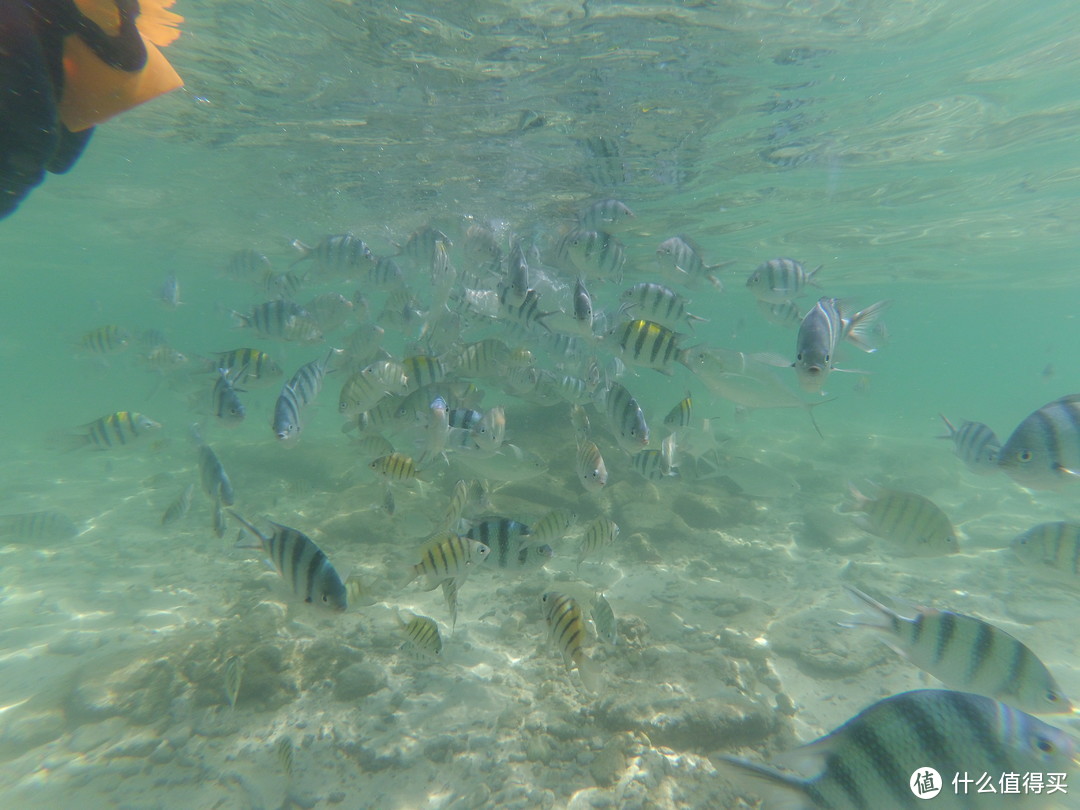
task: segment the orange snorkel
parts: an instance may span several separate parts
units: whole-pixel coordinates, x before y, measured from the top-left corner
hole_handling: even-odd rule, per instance
[[[58,107],[61,120],[68,129],[75,132],[97,125],[122,112],[181,86],[183,81],[155,45],[166,47],[180,35],[177,25],[183,21],[182,17],[167,10],[175,0],[141,0],[136,25],[143,39],[147,53],[146,64],[141,70],[130,72],[117,69],[102,62],[78,36],[70,36],[64,41],[63,60],[65,76],[64,90]],[[79,10],[110,35],[115,35],[119,28],[119,14],[113,0],[73,0]]]

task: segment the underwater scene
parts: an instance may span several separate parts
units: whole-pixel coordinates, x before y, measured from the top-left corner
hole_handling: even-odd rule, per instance
[[[51,175],[0,220],[0,348],[7,414],[0,435],[0,806],[36,808],[370,808],[381,810],[1080,808],[1080,322],[1080,98],[1080,10],[1068,0],[777,0],[623,1],[143,0],[136,33],[129,1],[62,0],[88,19],[65,30],[60,130],[86,147],[69,171]],[[184,84],[122,113],[76,118],[70,40],[93,39],[119,13],[119,32],[157,44]]]

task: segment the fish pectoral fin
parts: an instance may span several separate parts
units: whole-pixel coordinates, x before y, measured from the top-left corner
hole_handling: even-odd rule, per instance
[[[1067,475],[1074,476],[1080,476],[1080,470],[1076,470],[1057,465],[1056,469],[1060,472]]]

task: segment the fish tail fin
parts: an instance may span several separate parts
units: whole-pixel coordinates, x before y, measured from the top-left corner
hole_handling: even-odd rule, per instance
[[[770,810],[814,810],[815,806],[806,790],[806,781],[791,775],[780,772],[771,768],[734,757],[720,756],[718,760],[728,766],[729,770],[736,771],[753,783],[754,787],[762,790]]]
[[[873,333],[873,327],[880,315],[891,303],[890,298],[877,302],[855,313],[848,321],[844,338],[864,352],[872,353],[881,347],[873,341],[878,336]]]
[[[307,245],[298,239],[294,239],[290,245],[300,253],[299,257],[292,262],[289,266],[290,268],[313,255],[316,249]]]
[[[68,433],[60,431],[51,435],[47,440],[47,445],[50,449],[65,453],[73,452],[86,447],[92,443],[91,439],[88,435],[76,433]]]
[[[581,682],[586,691],[591,694],[596,694],[600,692],[601,682],[599,673],[595,665],[583,651],[575,658],[574,663],[578,671]]]
[[[241,548],[264,548],[266,539],[258,529],[235,511],[229,508],[228,513],[241,524],[246,533],[242,530],[234,547]],[[250,536],[254,536],[258,542],[251,541]]]
[[[870,499],[862,493],[849,481],[847,484],[851,500],[842,504],[838,508],[840,512],[853,512],[862,511]]]
[[[889,632],[894,631],[895,625],[902,617],[895,611],[874,599],[864,592],[852,586],[843,584],[845,590],[858,606],[864,609],[863,613],[847,621],[840,622],[840,626],[851,628],[858,627],[869,627]]]
[[[943,420],[949,432],[945,435],[935,437],[941,439],[954,439],[957,431],[951,422],[941,413],[939,413],[939,417]]]

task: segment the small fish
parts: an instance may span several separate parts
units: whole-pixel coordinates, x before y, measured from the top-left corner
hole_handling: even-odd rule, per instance
[[[719,290],[723,289],[722,282],[716,277],[715,273],[730,262],[713,265],[707,265],[702,258],[700,249],[693,240],[684,235],[677,235],[662,242],[656,252],[660,265],[692,280],[704,277]]]
[[[406,639],[403,648],[422,656],[433,657],[440,657],[443,647],[443,641],[437,624],[432,618],[407,612],[408,620],[403,619],[399,611],[395,608],[395,616]]]
[[[510,301],[517,303],[523,302],[530,287],[529,280],[529,267],[523,244],[520,239],[514,239],[511,245],[507,266],[505,297]],[[504,296],[504,290],[500,290],[500,303]]]
[[[363,240],[349,233],[324,236],[314,248],[294,239],[291,245],[302,254],[293,263],[294,265],[307,259],[314,259],[318,272],[328,276],[354,279],[367,272],[375,260],[371,251]]]
[[[827,735],[784,755],[781,763],[811,775],[805,777],[725,755],[719,758],[762,791],[770,807],[806,810],[862,810],[919,806],[919,797],[912,791],[912,778],[930,766],[939,772],[946,783],[937,806],[953,808],[984,807],[983,796],[954,794],[948,784],[949,774],[1071,772],[1076,749],[1066,733],[1030,715],[983,696],[948,690],[915,690],[888,697],[870,706]]]
[[[323,334],[309,313],[301,306],[285,299],[275,299],[255,306],[250,313],[246,314],[233,311],[232,315],[238,327],[254,329],[263,338],[304,343],[317,343],[323,339]]]
[[[823,264],[808,272],[803,264],[791,258],[775,258],[767,261],[757,267],[747,280],[746,286],[759,301],[777,304],[790,301],[802,295],[807,285],[817,286],[812,279],[822,268]]]
[[[449,362],[449,366],[457,376],[464,378],[486,378],[502,376],[509,367],[511,350],[505,342],[496,338],[489,338],[483,340],[467,344],[456,353]]]
[[[92,447],[99,450],[108,450],[128,446],[140,439],[161,429],[161,424],[138,412],[124,411],[117,411],[99,418],[83,426],[80,433],[67,437],[64,443],[67,450],[73,450],[85,447]]]
[[[609,198],[596,201],[584,209],[579,216],[579,225],[583,230],[601,231],[614,234],[623,231],[635,217],[633,211],[626,205],[618,200]]]
[[[569,509],[558,507],[548,512],[533,524],[530,537],[530,541],[537,544],[550,544],[562,539],[577,522],[577,515]]]
[[[399,289],[405,284],[403,272],[393,257],[378,257],[373,267],[367,271],[367,281],[372,287],[382,290],[394,290]]]
[[[234,388],[234,382],[227,369],[218,369],[218,374],[211,391],[211,412],[222,426],[229,428],[233,428],[239,425],[244,419],[246,415],[246,409],[239,397],[238,389]]]
[[[0,515],[0,537],[5,537],[37,541],[57,541],[71,538],[79,533],[79,528],[65,513],[54,510],[43,510],[23,513]]]
[[[690,426],[693,420],[693,398],[691,393],[687,391],[686,396],[670,410],[663,420],[663,424],[670,429],[673,430]]]
[[[455,483],[445,515],[439,525],[442,531],[453,531],[461,519],[465,507],[469,500],[469,485],[466,480],[460,479]]]
[[[383,510],[387,515],[392,516],[396,513],[396,503],[392,489],[388,483],[385,489],[383,502],[382,506]]]
[[[624,246],[617,238],[604,231],[575,228],[565,235],[558,244],[556,254],[562,264],[570,263],[580,274],[606,279],[621,280],[623,267],[626,261]]]
[[[179,307],[181,303],[180,296],[180,287],[179,282],[175,274],[169,274],[163,282],[158,291],[158,299],[166,306],[171,309],[175,309]]]
[[[585,529],[580,546],[578,566],[588,557],[602,551],[615,542],[620,532],[620,528],[616,522],[604,517],[599,517],[588,523]]]
[[[373,375],[358,371],[349,376],[343,384],[339,396],[339,413],[346,418],[354,417],[360,413],[370,410],[388,393],[385,386]]]
[[[404,358],[401,364],[406,383],[406,394],[415,391],[423,387],[441,382],[446,378],[448,369],[442,361],[435,357],[427,355],[417,355]]]
[[[663,325],[651,321],[636,319],[616,328],[611,334],[612,339],[621,352],[623,359],[629,364],[649,368],[668,375],[672,374],[672,363],[677,362],[688,366],[690,355],[690,349],[679,347],[678,343],[682,336]]]
[[[998,454],[998,465],[1009,477],[1022,486],[1038,490],[1050,490],[1059,488],[1065,483],[1080,480],[1080,393],[1063,397],[1039,408],[1021,422],[1006,441]]]
[[[255,538],[257,542],[238,541],[237,548],[260,548],[273,564],[278,572],[291,586],[293,591],[306,602],[338,611],[344,611],[347,607],[345,586],[327,557],[312,540],[300,531],[269,520],[274,529],[273,534],[267,536],[233,510],[228,512]]]
[[[576,472],[579,480],[587,492],[598,492],[606,485],[608,478],[608,472],[603,458],[596,444],[588,439],[578,442],[576,462]]]
[[[648,445],[650,432],[643,412],[637,401],[624,386],[617,382],[611,382],[598,404],[607,417],[609,425],[620,446],[629,453],[633,454]]]
[[[223,538],[227,530],[227,523],[225,519],[225,512],[220,497],[214,497],[212,507],[212,528],[216,537]]]
[[[513,519],[502,517],[488,517],[473,523],[464,537],[478,541],[490,549],[490,557],[499,568],[512,567],[517,559],[517,555],[530,539],[531,531],[529,527]]]
[[[166,344],[159,344],[140,354],[137,359],[144,366],[151,371],[167,373],[181,369],[190,362],[186,355]]]
[[[458,610],[459,582],[458,578],[451,578],[443,581],[440,586],[451,618],[452,632],[456,629],[456,622]]]
[[[483,563],[490,555],[490,548],[479,541],[467,538],[452,532],[442,532],[434,537],[421,551],[421,561],[409,567],[408,576],[403,585],[407,585],[419,577],[426,578],[426,585],[422,590],[432,590],[448,579],[463,581],[475,566]]]
[[[198,445],[200,478],[203,490],[211,499],[218,499],[226,505],[234,505],[235,495],[231,482],[219,458],[212,448],[198,437],[197,439]]]
[[[481,452],[489,454],[496,452],[503,443],[506,430],[505,411],[503,406],[496,406],[486,411],[475,426],[470,428],[470,433],[477,447]]]
[[[294,770],[294,746],[291,737],[284,735],[279,738],[275,748],[277,759],[282,771],[288,777],[292,777]]]
[[[646,449],[638,452],[631,457],[631,464],[635,471],[645,479],[651,481],[660,481],[674,474],[667,454],[662,449]],[[665,440],[666,443],[674,434]]]
[[[831,371],[838,370],[835,364],[835,353],[840,340],[846,340],[865,352],[872,353],[877,349],[868,339],[874,323],[881,313],[891,302],[887,300],[880,301],[846,318],[843,313],[841,302],[835,298],[821,298],[802,320],[797,336],[795,369],[800,385],[804,390],[815,393],[820,391]]]
[[[450,433],[449,416],[445,400],[438,396],[430,403],[425,431],[426,440],[423,451],[417,460],[417,465],[424,466],[440,457],[445,458],[445,451]]]
[[[591,660],[585,651],[588,634],[580,606],[571,596],[555,592],[545,592],[541,598],[541,604],[550,635],[563,657],[564,664],[568,672],[573,668],[577,668],[582,684],[589,693],[599,692],[600,683]]]
[[[579,277],[576,282],[572,300],[573,304],[573,316],[576,332],[590,337],[593,333],[593,304],[592,299],[584,283],[583,279]]]
[[[238,656],[232,656],[226,660],[224,668],[224,683],[225,693],[231,708],[234,709],[242,681],[244,669],[243,659]]]
[[[334,353],[332,349],[325,359],[312,361],[301,366],[283,387],[275,405],[272,428],[278,440],[287,443],[296,441],[302,429],[301,410],[315,401],[321,391],[331,358]]]
[[[409,236],[402,250],[403,255],[411,259],[419,266],[425,268],[430,268],[434,259],[438,244],[442,243],[445,248],[451,248],[453,244],[449,237],[443,232],[429,225],[418,229]]]
[[[959,545],[955,530],[946,514],[935,504],[923,496],[911,492],[887,489],[881,489],[876,498],[867,497],[849,484],[852,501],[841,506],[840,511],[865,513],[855,520],[865,531],[893,542],[896,548],[916,556],[935,556],[958,553]]]
[[[170,525],[183,519],[189,512],[192,501],[194,490],[194,484],[189,484],[171,504],[165,510],[160,521],[163,526]]]
[[[1024,644],[1005,631],[978,618],[951,612],[915,606],[910,616],[901,615],[853,587],[845,586],[846,590],[868,613],[843,624],[849,627],[871,627],[883,633],[887,644],[916,666],[931,674],[949,687],[989,697],[1029,713],[1066,713],[1072,710],[1071,703],[1040,659]]]
[[[545,331],[550,332],[550,327],[546,324],[544,319],[554,314],[556,311],[539,311],[539,294],[533,289],[527,290],[522,300],[518,302],[509,294],[510,288],[506,287],[500,293],[500,315],[505,319],[527,330],[531,329],[536,326],[542,327]]]
[[[591,605],[591,615],[598,638],[610,645],[615,646],[617,642],[617,623],[612,608],[602,593],[597,593]]]
[[[234,384],[250,389],[269,385],[284,373],[281,367],[265,352],[251,348],[240,348],[215,354],[210,362],[210,370],[216,373],[224,369]]]
[[[110,355],[118,353],[128,348],[131,342],[131,333],[125,328],[115,325],[106,325],[85,333],[77,342],[78,348],[90,354],[99,355]]]
[[[388,481],[395,482],[420,480],[421,474],[416,465],[415,461],[411,457],[399,452],[395,452],[382,456],[369,463],[369,468]]]
[[[1057,571],[1073,576],[1080,576],[1080,524],[1062,521],[1040,523],[1012,539],[1011,546],[1015,554],[1024,561],[1049,567]]]
[[[570,409],[570,422],[576,439],[579,443],[588,438],[590,430],[590,421],[587,413],[582,404],[572,403]]]
[[[938,414],[947,426],[948,434],[937,438],[953,440],[955,453],[971,471],[982,474],[998,471],[998,455],[1000,444],[992,429],[983,423],[966,420],[956,429],[943,414]]]
[[[790,301],[786,301],[779,303],[771,303],[763,301],[757,301],[758,309],[766,321],[787,328],[797,328],[801,323],[803,316],[798,305]]]
[[[688,300],[665,285],[651,282],[641,282],[628,289],[624,290],[620,297],[623,303],[622,310],[632,311],[634,317],[654,322],[672,329],[688,324],[692,326],[694,321],[702,321],[706,319],[690,314],[687,310]]]

